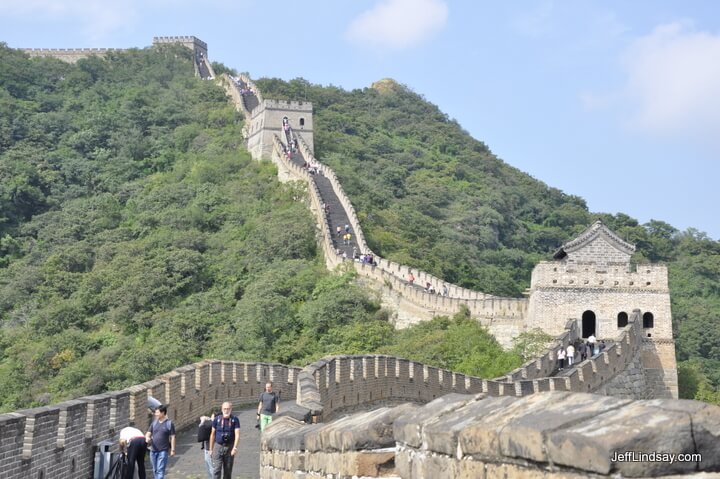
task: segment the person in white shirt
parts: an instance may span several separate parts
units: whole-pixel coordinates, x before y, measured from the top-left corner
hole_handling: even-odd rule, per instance
[[[566,353],[567,361],[568,366],[572,366],[574,362],[575,349],[573,345],[569,344],[567,347]]]
[[[147,451],[146,439],[144,434],[140,430],[133,427],[125,427],[120,432],[119,443],[121,452],[127,454],[127,462],[128,466],[122,479],[133,479],[135,466],[137,463],[139,479],[146,479],[145,464],[145,455]]]

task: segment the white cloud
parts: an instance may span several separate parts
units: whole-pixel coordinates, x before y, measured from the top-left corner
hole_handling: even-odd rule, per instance
[[[346,36],[351,42],[366,46],[379,47],[395,50],[402,50],[418,45],[445,27],[448,16],[448,8],[444,0],[383,0],[373,8],[363,13],[353,20],[346,32]]]
[[[657,26],[653,32],[634,41],[622,57],[627,76],[624,94],[628,100],[631,110],[628,125],[631,129],[662,135],[679,135],[705,139],[714,139],[720,129],[720,35],[697,31],[687,21]]]

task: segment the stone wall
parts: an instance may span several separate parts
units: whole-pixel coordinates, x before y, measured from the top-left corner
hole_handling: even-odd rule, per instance
[[[53,57],[69,63],[74,63],[81,59],[93,56],[103,57],[110,52],[121,52],[126,50],[124,49],[106,48],[59,48],[55,49],[49,48],[21,48],[19,49],[31,57]]]
[[[596,391],[622,371],[640,351],[642,341],[634,315],[620,339],[600,355],[581,363],[566,376],[552,377],[556,362],[555,350],[577,339],[577,324],[569,321],[566,331],[540,356],[502,377],[490,380],[473,377],[399,358],[380,355],[354,356],[336,356],[322,359],[302,369],[278,364],[233,362],[210,360],[178,368],[156,379],[115,392],[85,397],[55,405],[0,415],[0,477],[11,479],[41,476],[45,478],[89,477],[93,462],[94,446],[103,440],[116,441],[119,430],[129,424],[145,429],[150,419],[146,406],[148,397],[153,396],[168,405],[168,413],[179,429],[194,424],[199,416],[227,400],[235,405],[254,404],[266,381],[273,381],[275,390],[282,394],[283,399],[295,399],[298,406],[287,412],[303,417],[313,416],[315,421],[329,420],[352,411],[405,403],[425,403],[448,394],[482,394],[489,397],[522,397],[548,391]],[[340,463],[353,464],[367,463],[381,471],[388,459],[385,452],[368,454],[349,454]],[[375,410],[371,415],[381,417]],[[376,465],[378,458],[386,458]]]
[[[195,53],[203,53],[204,58],[208,58],[208,47],[206,43],[194,36],[160,36],[158,37],[153,37],[153,45],[162,44],[181,44],[192,50]]]
[[[638,401],[582,393],[546,392],[522,398],[451,394],[443,396],[421,407],[410,404],[347,416],[327,424],[306,425],[288,418],[279,418],[268,427],[262,436],[261,479],[307,478],[398,477],[406,479],[465,478],[557,478],[690,476],[700,472],[720,472],[720,408],[695,401],[662,400]],[[631,455],[633,460],[623,460],[622,454]]]
[[[620,338],[628,335],[623,328],[618,326],[618,313],[633,314],[637,308],[654,316],[654,326],[638,333],[642,321],[635,321],[632,330],[634,345],[641,335],[657,340],[647,347],[640,359],[649,373],[642,378],[652,381],[634,390],[638,397],[645,397],[644,390],[659,397],[677,397],[677,376],[672,337],[670,301],[666,267],[662,265],[640,265],[631,270],[628,264],[619,265],[605,259],[599,263],[578,263],[577,258],[606,259],[628,259],[632,246],[625,243],[600,223],[594,224],[576,239],[564,245],[573,261],[540,262],[532,273],[530,298],[504,298],[464,289],[455,285],[448,285],[449,296],[434,295],[407,283],[406,278],[412,271],[417,284],[431,283],[438,292],[446,285],[442,280],[429,274],[379,257],[368,246],[355,210],[334,172],[316,159],[302,132],[296,132],[303,157],[318,164],[321,172],[330,182],[348,217],[361,253],[373,253],[377,266],[351,261],[345,262],[354,268],[367,285],[379,292],[383,305],[396,312],[395,327],[403,327],[441,315],[452,315],[465,308],[493,334],[504,347],[511,347],[513,339],[523,332],[537,327],[552,335],[560,335],[567,320],[581,318],[586,310],[596,314],[596,336],[606,338]],[[328,268],[332,270],[344,261],[334,251],[331,231],[322,207],[322,201],[310,173],[287,159],[277,132],[273,134],[269,155],[277,167],[281,181],[300,180],[308,186],[309,206],[317,221],[319,242]],[[265,100],[250,115],[258,135],[266,134],[264,108],[269,105],[276,116],[274,120],[280,126],[285,112],[311,110],[311,106],[298,102],[281,102]],[[256,143],[264,148],[265,139],[252,140],[252,132],[249,144]],[[634,355],[622,354],[625,365],[634,359]],[[232,95],[237,106],[237,95]]]
[[[539,327],[550,334],[556,334],[559,328],[557,318],[581,318],[585,311],[593,311],[596,317],[598,337],[611,338],[618,334],[617,318],[620,311],[628,314],[636,308],[654,315],[654,328],[645,332],[653,337],[668,339],[672,339],[672,319],[666,266],[659,264],[642,264],[629,271],[626,266],[617,265],[608,267],[595,264],[580,265],[560,262],[540,262],[533,270],[531,281],[531,293],[527,315],[532,319],[532,327]]]
[[[433,367],[409,360],[381,355],[349,356],[334,356],[320,360],[304,368],[298,375],[297,403],[318,420],[329,420],[340,414],[374,405],[394,404],[405,401],[424,403],[449,393],[471,394],[482,393],[488,396],[511,396],[520,397],[550,391],[594,392],[603,390],[604,386],[628,368],[640,353],[642,343],[635,312],[619,340],[608,347],[603,353],[580,363],[563,376],[553,376],[557,362],[556,351],[578,338],[577,325],[573,321],[567,325],[567,329],[543,354],[504,376],[491,380],[478,378]]]
[[[179,429],[196,423],[198,417],[227,400],[236,405],[255,404],[267,380],[273,381],[275,390],[282,393],[283,399],[296,399],[296,379],[300,369],[283,365],[263,363],[243,363],[209,360],[176,369],[154,380],[119,391],[84,397],[50,406],[18,411],[0,415],[0,477],[7,479],[92,477],[94,447],[101,441],[117,442],[119,430],[128,425],[134,425],[143,430],[148,426],[150,417],[147,408],[147,396],[153,396],[168,405],[168,414]]]

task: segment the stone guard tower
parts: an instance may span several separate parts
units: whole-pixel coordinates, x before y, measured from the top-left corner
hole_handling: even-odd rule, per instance
[[[643,312],[643,343],[639,364],[643,370],[647,397],[677,397],[677,368],[675,356],[667,267],[659,264],[631,265],[630,259],[635,247],[621,239],[598,220],[573,240],[564,244],[554,255],[555,261],[538,263],[532,274],[528,313],[528,327],[538,327],[550,334],[559,335],[568,319],[579,319],[583,338],[587,338],[592,334],[600,338],[613,339],[628,322],[629,315],[635,308]]]
[[[283,118],[287,116],[294,133],[302,138],[308,146],[310,151],[314,151],[313,112],[312,102],[271,100],[263,100],[251,113],[248,135],[248,149],[254,159],[271,158],[273,147],[273,137],[277,135],[284,139],[282,125]]]

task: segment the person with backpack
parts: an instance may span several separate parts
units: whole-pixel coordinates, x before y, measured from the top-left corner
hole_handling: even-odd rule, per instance
[[[213,421],[209,443],[213,466],[214,479],[230,479],[232,475],[232,471],[234,462],[234,458],[237,452],[240,438],[240,425],[239,420],[236,416],[232,415],[232,404],[229,402],[224,402],[221,408],[222,414],[215,417]]]
[[[167,405],[160,405],[156,409],[154,414],[155,418],[152,422],[145,436],[146,442],[150,444],[151,448],[150,456],[154,478],[157,479],[164,479],[167,466],[168,456],[175,456],[176,435],[174,423],[167,416]]]
[[[279,412],[279,398],[277,394],[272,391],[272,382],[267,382],[265,386],[265,391],[260,396],[257,411],[257,417],[259,421],[261,433],[265,428],[265,427],[272,422],[273,414]]]
[[[211,450],[209,446],[212,429],[213,420],[217,415],[217,410],[213,409],[210,416],[201,416],[198,431],[197,441],[201,443],[201,450],[203,450],[204,456],[204,460],[208,474],[208,479],[213,479],[214,475],[214,470],[212,460]]]

